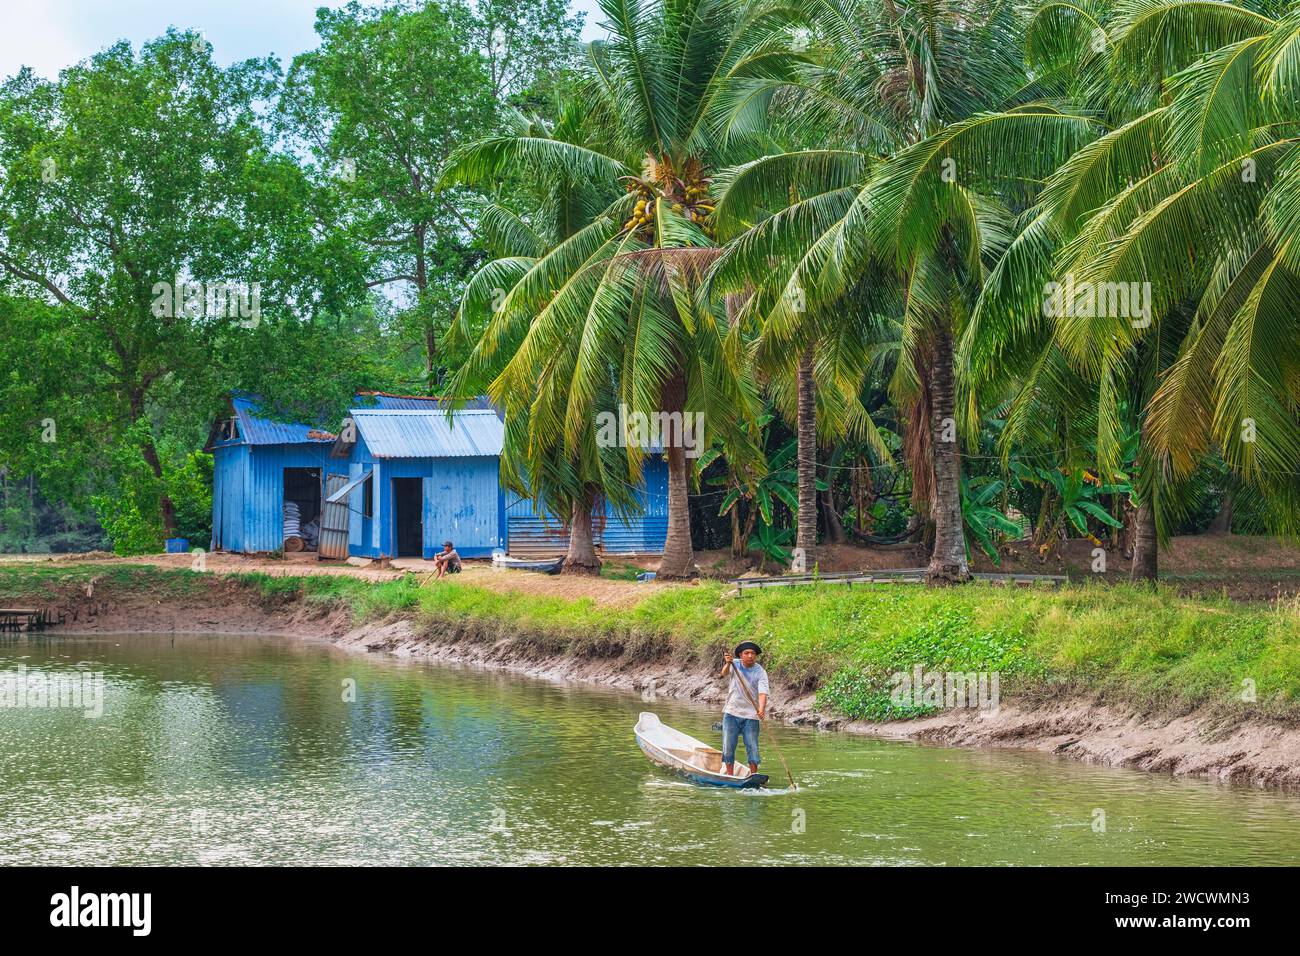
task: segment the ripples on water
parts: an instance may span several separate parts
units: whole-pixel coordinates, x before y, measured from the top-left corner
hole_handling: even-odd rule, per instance
[[[800,790],[724,791],[695,787],[649,765],[634,744],[631,729],[643,707],[699,739],[714,739],[712,710],[476,671],[399,664],[342,654],[327,647],[245,637],[125,637],[9,639],[0,644],[0,671],[92,669],[105,672],[105,716],[95,720],[67,710],[0,710],[0,769],[6,798],[0,806],[0,864],[198,863],[203,864],[884,864],[1294,864],[1300,857],[1300,802],[1294,796],[1087,766],[1042,755],[933,748],[778,727],[782,746]],[[769,746],[767,768],[776,783],[781,770]],[[356,681],[356,702],[344,702],[345,680]],[[1105,832],[1096,832],[1097,810],[1105,814]]]

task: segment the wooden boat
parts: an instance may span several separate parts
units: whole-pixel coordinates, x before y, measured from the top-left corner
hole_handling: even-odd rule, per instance
[[[642,712],[634,729],[638,745],[651,761],[699,784],[740,789],[764,787],[769,778],[766,774],[752,774],[746,765],[738,762],[734,765],[734,774],[729,776],[722,771],[721,752],[700,741],[663,724],[654,713]]]
[[[538,572],[546,574],[559,574],[565,557],[541,560],[531,560],[511,558],[502,556],[494,559],[494,565],[501,567],[517,570],[525,570]]]

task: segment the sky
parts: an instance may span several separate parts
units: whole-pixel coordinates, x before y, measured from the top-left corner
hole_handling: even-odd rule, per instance
[[[0,33],[0,77],[10,77],[23,66],[31,66],[39,75],[53,80],[62,68],[82,60],[124,38],[136,46],[165,32],[169,24],[181,29],[198,29],[213,46],[215,61],[224,65],[251,57],[275,54],[285,66],[295,55],[318,45],[313,26],[317,7],[340,7],[345,0],[8,0]],[[582,38],[590,40],[605,34],[596,25],[601,18],[595,0],[569,0],[570,8],[587,14]]]

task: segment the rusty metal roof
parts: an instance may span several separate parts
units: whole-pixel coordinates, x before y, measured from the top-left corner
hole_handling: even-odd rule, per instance
[[[219,419],[213,426],[205,449],[209,450],[218,445],[285,445],[309,443],[332,443],[335,437],[312,424],[282,421],[266,417],[267,409],[263,408],[258,397],[244,393],[236,393],[231,397],[230,406],[233,419],[237,425],[238,434],[228,432],[225,421]]]
[[[371,408],[390,410],[418,410],[425,411],[442,409],[453,403],[458,404],[461,410],[495,410],[500,418],[504,414],[485,396],[477,396],[461,399],[439,397],[404,395],[375,391],[359,391],[355,397],[354,408],[362,409]]]
[[[504,427],[494,410],[463,410],[455,412],[401,409],[353,409],[351,416],[371,455],[377,458],[431,458],[500,456],[503,447]]]

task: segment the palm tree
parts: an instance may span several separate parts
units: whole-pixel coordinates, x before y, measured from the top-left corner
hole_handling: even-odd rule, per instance
[[[1134,580],[1155,581],[1158,547],[1187,503],[1188,481],[1215,442],[1227,461],[1279,503],[1277,525],[1294,528],[1298,491],[1293,464],[1300,456],[1296,377],[1300,364],[1294,308],[1298,272],[1294,238],[1300,225],[1300,161],[1297,157],[1299,12],[1275,20],[1260,9],[1174,0],[1132,0],[1116,5],[1047,3],[1031,20],[1029,51],[1044,72],[1077,78],[1067,93],[1109,127],[1053,174],[988,283],[968,332],[973,388],[1005,380],[1009,369],[1031,365],[1012,416],[1027,421],[1025,409],[1053,401],[1062,415],[1082,382],[1093,383],[1097,451],[1104,466],[1114,469],[1125,434],[1141,429]],[[1136,290],[1144,300],[1141,315],[1092,308],[1042,308],[1049,282],[1097,294],[1097,290]]]
[[[743,303],[737,314],[742,322],[759,326],[753,348],[756,371],[766,379],[767,388],[782,416],[795,425],[797,444],[796,546],[810,567],[817,560],[817,442],[846,436],[867,442],[882,458],[890,455],[884,441],[860,400],[862,382],[877,353],[880,333],[890,324],[882,313],[883,303],[871,299],[872,283],[859,282],[852,295],[834,309],[806,310],[806,292],[790,284],[791,261],[774,270],[771,244],[764,241],[771,231],[782,229],[787,218],[780,208],[799,194],[804,176],[801,165],[847,160],[851,178],[860,173],[860,157],[838,150],[805,149],[765,157],[723,172],[719,177],[721,196],[716,214],[719,238],[729,245],[711,272],[711,287],[737,296]],[[789,327],[766,320],[782,296],[790,296]],[[788,207],[795,214],[804,213],[806,207],[797,201]]]
[[[505,294],[552,249],[593,224],[618,192],[555,168],[542,175],[510,184],[509,196],[525,196],[526,214],[491,200],[478,214],[478,239],[493,258],[478,270],[467,285],[445,345],[449,351],[468,353],[449,384],[450,395],[464,396],[489,390],[527,332],[530,316],[526,309],[500,309]],[[592,511],[609,483],[614,501],[627,503],[621,481],[607,480],[611,471],[611,453],[600,454],[588,433],[581,448],[572,455],[559,444],[539,440],[537,424],[562,416],[565,396],[562,378],[553,368],[535,370],[540,386],[534,393],[497,389],[495,393],[507,419],[500,477],[505,488],[536,502],[539,509],[568,516],[570,534],[564,564],[565,572],[599,574],[601,565],[594,546]],[[584,110],[576,99],[559,98],[555,105],[556,121],[550,123],[515,112],[507,116],[507,128],[517,136],[581,146],[585,139]],[[573,348],[547,356],[549,362],[573,362]]]
[[[1091,122],[1032,102],[1039,91],[1027,78],[1018,57],[1021,22],[1008,5],[980,0],[904,3],[887,0],[809,0],[802,12],[819,44],[792,82],[772,77],[762,82],[788,97],[795,120],[815,130],[837,130],[846,148],[798,150],[764,158],[736,175],[719,208],[719,227],[746,226],[721,266],[735,283],[745,276],[764,276],[752,306],[762,311],[764,348],[800,356],[806,369],[809,345],[835,325],[873,324],[895,298],[902,316],[902,351],[891,388],[896,404],[908,411],[907,456],[913,472],[914,498],[929,502],[935,537],[926,580],[937,585],[969,579],[961,507],[954,346],[987,272],[1009,239],[1014,217],[1007,205],[1025,201],[1026,182],[1045,175],[1090,136]]]
[[[566,459],[592,461],[588,447],[601,397],[612,394],[632,415],[643,414],[669,426],[663,442],[669,471],[669,523],[659,576],[676,579],[695,575],[688,506],[687,450],[681,428],[686,410],[702,412],[708,430],[728,432],[756,419],[757,396],[744,370],[744,344],[723,303],[704,294],[703,272],[718,253],[712,234],[713,172],[755,156],[766,127],[766,109],[721,110],[723,93],[758,76],[779,76],[787,55],[766,40],[782,21],[759,3],[740,6],[721,0],[600,0],[611,39],[591,44],[593,77],[580,94],[588,137],[583,145],[515,130],[483,140],[455,154],[444,173],[443,182],[481,183],[512,174],[559,176],[589,184],[607,203],[580,227],[524,261],[499,260],[486,266],[510,280],[474,351],[481,368],[505,358],[488,390],[495,397],[563,393],[563,403],[533,414],[529,441],[540,447],[562,446]],[[638,479],[645,448],[628,448],[626,478]]]

